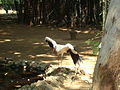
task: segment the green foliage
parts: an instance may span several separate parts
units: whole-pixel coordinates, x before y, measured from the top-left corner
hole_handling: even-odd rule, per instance
[[[11,9],[14,9],[14,0],[0,0],[0,4],[2,4],[2,7],[7,11]],[[20,0],[15,0],[18,1]]]
[[[14,0],[1,0],[1,3],[4,4],[14,4]]]
[[[0,0],[0,4],[2,4],[1,0]]]
[[[97,55],[97,54],[99,50],[98,45],[99,47],[100,42],[95,40],[98,40],[100,37],[101,39],[101,37],[103,33],[103,31],[99,31],[101,32],[97,32],[95,36],[93,38],[89,39],[86,41],[85,42],[86,44],[91,46],[91,48],[93,51],[93,55]]]
[[[93,55],[97,55],[97,54],[99,50],[98,46],[100,43],[101,42],[90,40],[90,39],[84,42],[86,43],[86,44],[91,46],[91,48],[93,51]]]

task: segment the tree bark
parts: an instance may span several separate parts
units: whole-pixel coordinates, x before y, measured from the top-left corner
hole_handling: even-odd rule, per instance
[[[120,9],[119,4],[120,6],[120,0],[112,0],[110,4],[108,13],[105,25],[104,35],[102,39],[102,46],[100,51],[99,56],[97,60],[94,72],[93,79],[93,83],[92,90],[118,90],[118,80],[120,73],[120,68],[119,70],[120,66]]]

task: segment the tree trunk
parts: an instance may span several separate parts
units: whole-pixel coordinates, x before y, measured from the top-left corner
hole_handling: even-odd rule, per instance
[[[102,39],[102,48],[101,48],[99,56],[97,60],[94,72],[93,79],[93,85],[92,90],[118,90],[118,80],[120,73],[120,68],[119,70],[120,66],[120,19],[119,21],[120,15],[120,9],[119,4],[120,6],[120,0],[112,0],[110,4],[108,13],[105,25],[104,36]]]
[[[47,17],[47,13],[46,4],[46,0],[44,0],[42,1],[43,5],[43,6],[42,10],[43,8],[42,13],[43,15],[42,22],[44,24],[48,23],[46,21]]]
[[[23,9],[22,5],[22,1],[20,0],[20,4],[17,0],[14,0],[15,8],[17,12],[17,15],[18,23],[23,23],[23,15],[22,11]]]

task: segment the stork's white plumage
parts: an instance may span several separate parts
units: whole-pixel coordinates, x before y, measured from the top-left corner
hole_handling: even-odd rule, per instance
[[[80,61],[82,61],[82,59],[79,55],[75,50],[73,46],[73,45],[70,44],[70,43],[63,45],[57,44],[56,41],[55,41],[49,37],[45,37],[45,41],[49,43],[48,44],[53,50],[54,48],[54,50],[57,54],[58,56],[62,58],[63,54],[66,53],[70,53],[72,59],[75,65],[78,65],[76,64],[80,65]],[[62,59],[61,62],[62,64]],[[58,59],[58,61],[59,61],[59,60]]]
[[[74,49],[74,47],[70,44],[69,43],[64,45],[57,44],[55,47],[55,49],[57,53],[57,55],[63,55],[65,52],[66,54],[69,49]]]

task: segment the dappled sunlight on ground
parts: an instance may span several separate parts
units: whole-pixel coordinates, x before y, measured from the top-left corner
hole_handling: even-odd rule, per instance
[[[80,90],[87,90],[86,88],[90,87],[91,83],[90,85],[85,83],[87,79],[90,83],[92,79],[88,77],[89,76],[91,75],[92,76],[94,68],[96,62],[97,56],[93,55],[90,46],[85,43],[85,41],[95,36],[94,33],[90,33],[89,31],[79,31],[78,29],[77,39],[75,40],[70,40],[70,36],[68,30],[66,29],[42,27],[27,27],[23,25],[9,25],[7,26],[1,26],[0,29],[0,59],[8,58],[12,58],[14,60],[35,60],[46,63],[51,64],[58,66],[58,62],[57,57],[56,55],[52,54],[51,49],[45,41],[44,38],[47,36],[53,38],[58,43],[63,44],[70,43],[75,46],[76,49],[80,55],[83,59],[83,63],[81,63],[80,68],[84,70],[86,74],[85,76],[81,76],[81,79],[85,82],[78,81],[74,82],[74,83],[67,81],[66,80],[65,87],[67,88],[71,87],[71,89],[76,90],[81,87],[82,88],[84,88]],[[69,67],[74,67],[74,65],[71,57],[69,54],[65,54],[62,60],[62,66]],[[74,87],[72,86],[70,85],[74,85]],[[88,76],[86,76],[87,74]]]
[[[42,43],[36,42],[32,44],[35,45],[44,45],[43,41]]]
[[[12,40],[8,39],[3,39],[5,40],[0,40],[0,43],[10,42]]]
[[[59,30],[66,31],[70,29],[67,28],[59,28]]]
[[[96,62],[95,61],[91,62],[90,60],[88,60],[84,61],[81,65],[81,68],[88,74],[93,74],[94,68]]]
[[[56,61],[57,63],[56,56],[51,54],[51,50],[48,45],[44,40],[45,37],[48,36],[52,38],[57,41],[57,43],[63,44],[70,43],[75,46],[79,54],[86,60],[91,60],[95,61],[96,56],[92,56],[92,52],[90,46],[87,46],[84,42],[86,41],[83,41],[94,36],[94,34],[89,34],[89,32],[85,31],[79,31],[80,34],[77,34],[77,40],[70,40],[69,32],[63,31],[68,29],[65,29],[61,31],[60,29],[54,28],[36,27],[31,27],[33,28],[27,27],[26,27],[23,25],[13,25],[9,26],[9,25],[5,27],[3,27],[1,25],[0,32],[1,36],[0,37],[0,43],[2,47],[0,49],[2,49],[1,52],[0,57],[11,57],[17,59],[29,59],[45,61],[51,61],[51,59]],[[69,64],[73,64],[73,62],[70,56],[71,55],[68,56],[68,55],[63,58],[63,65]],[[83,33],[81,35],[81,32],[85,32]]]

